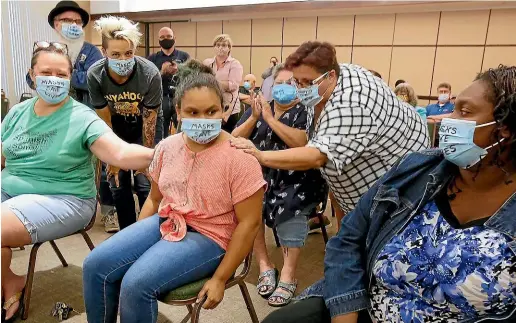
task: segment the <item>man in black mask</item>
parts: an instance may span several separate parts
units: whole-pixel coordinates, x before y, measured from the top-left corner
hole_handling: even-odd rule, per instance
[[[163,113],[163,138],[166,138],[169,134],[170,124],[171,118],[175,126],[177,129],[177,116],[173,105],[173,101],[177,80],[175,77],[177,70],[177,65],[186,61],[190,58],[189,54],[175,48],[175,41],[176,39],[172,30],[168,27],[164,27],[159,30],[159,42],[161,49],[160,51],[149,56],[147,59],[154,63],[161,72],[163,89],[163,99],[162,103]]]

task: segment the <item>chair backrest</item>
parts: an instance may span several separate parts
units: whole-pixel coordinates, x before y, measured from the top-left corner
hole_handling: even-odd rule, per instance
[[[97,209],[99,205],[98,203],[100,200],[99,192],[101,176],[102,166],[102,162],[98,159],[97,158],[94,166],[95,168],[95,184],[97,193],[96,196],[96,205],[95,209],[94,214],[87,226],[83,229],[86,231],[90,230],[93,226],[95,223],[96,219]]]

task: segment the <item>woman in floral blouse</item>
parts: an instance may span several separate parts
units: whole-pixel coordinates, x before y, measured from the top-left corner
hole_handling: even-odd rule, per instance
[[[267,323],[312,322],[352,323],[372,321],[378,322],[516,322],[516,143],[516,67],[501,66],[478,75],[474,82],[459,95],[451,118],[443,119],[440,129],[440,150],[429,150],[411,154],[402,159],[362,197],[354,211],[344,217],[338,235],[330,240],[327,246],[324,281],[315,284],[302,294],[302,300],[272,314],[263,321]]]

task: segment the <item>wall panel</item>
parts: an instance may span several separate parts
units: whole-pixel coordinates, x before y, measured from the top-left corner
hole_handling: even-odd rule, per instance
[[[378,15],[357,15],[355,19],[354,45],[392,45],[395,15],[393,14],[380,14]]]
[[[441,18],[438,45],[484,45],[485,41],[489,16],[489,10],[483,10],[481,11],[465,11],[443,12]]]
[[[222,33],[222,21],[214,21],[212,22],[197,22],[197,28],[196,32],[197,36],[197,46],[213,46],[213,41],[216,36]]]
[[[512,47],[487,47],[485,50],[484,60],[483,63],[482,70],[485,70],[489,68],[494,68],[498,67],[498,65],[502,64],[512,66],[516,66],[516,46]]]
[[[261,75],[266,68],[270,67],[270,57],[275,56],[279,58],[281,55],[281,47],[251,47],[251,73],[257,76],[257,84],[261,85],[262,82]]]
[[[389,78],[389,72],[391,60],[391,47],[357,47],[353,49],[353,64],[361,65],[367,69],[371,69],[376,71],[381,74],[383,79],[387,82]]]
[[[395,47],[392,54],[391,71],[389,85],[394,88],[395,83],[398,79],[402,79],[413,86],[417,94],[422,95],[430,95],[430,91],[435,53],[435,47]]]
[[[317,17],[308,17],[304,18],[284,18],[283,41],[283,45],[299,45],[306,41],[312,40],[316,40],[316,33]]]
[[[279,18],[273,19],[252,19],[252,45],[282,45],[283,19]]]
[[[457,94],[470,84],[481,69],[481,65],[483,50],[481,47],[440,47],[437,49],[432,89],[432,95],[436,95],[437,91],[436,87],[442,82],[449,82],[452,86],[452,93]]]
[[[152,23],[154,24],[150,24],[150,30],[149,28],[150,38],[150,46],[155,46],[159,47],[159,30],[164,27],[169,27],[170,29],[170,23]],[[143,35],[145,35],[144,32]],[[144,38],[146,37],[141,37]]]
[[[251,47],[233,47],[231,55],[241,63],[243,67],[243,76],[250,73],[251,67]],[[260,77],[258,74],[256,78]]]
[[[491,14],[489,27],[487,40],[487,44],[516,44],[516,9],[509,9],[505,10],[492,10]]]
[[[439,12],[434,12],[432,13],[419,13],[397,14],[396,17],[394,41],[394,45],[436,45],[437,35],[439,24]]]
[[[235,45],[242,46],[244,45],[249,46],[251,45],[251,20],[224,20],[223,23],[223,32],[230,35]]]
[[[353,34],[354,24],[354,16],[337,16],[327,17],[321,16],[323,17],[318,17],[317,34],[317,39],[321,41],[327,41],[336,45],[352,45]]]
[[[174,32],[178,46],[197,46],[196,39],[196,22],[185,22],[175,23],[171,23],[171,27]]]

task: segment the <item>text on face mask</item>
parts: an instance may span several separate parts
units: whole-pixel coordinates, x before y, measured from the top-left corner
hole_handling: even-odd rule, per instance
[[[453,135],[457,134],[457,128],[452,126],[442,125],[441,125],[439,129],[439,132],[444,134]]]
[[[191,125],[191,129],[194,130],[215,130],[215,125],[213,124],[195,124],[195,123]]]
[[[47,79],[42,79],[41,81],[41,85],[45,85],[57,87],[66,87],[66,82],[65,80]]]

